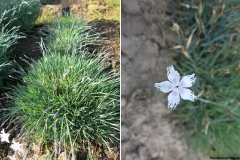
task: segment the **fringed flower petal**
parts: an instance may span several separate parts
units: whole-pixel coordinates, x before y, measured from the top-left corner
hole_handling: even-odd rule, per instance
[[[178,90],[175,90],[171,92],[168,96],[168,108],[171,109],[175,109],[176,107],[180,102],[180,98]]]
[[[160,83],[155,83],[154,85],[158,90],[163,92],[166,93],[171,91],[174,90],[175,86],[170,82],[169,81],[165,81]]]
[[[178,86],[180,81],[180,74],[176,71],[175,71],[173,66],[172,65],[168,67],[167,68],[167,74],[169,81],[173,83],[174,85]]]
[[[193,103],[196,98],[196,95],[195,97],[194,92],[193,93],[190,89],[184,88],[180,87],[182,88],[179,88],[179,92],[182,99],[187,100],[193,101]]]
[[[193,83],[194,84],[196,79],[195,74],[190,75],[184,76],[180,82],[179,86],[184,87],[192,87]]]

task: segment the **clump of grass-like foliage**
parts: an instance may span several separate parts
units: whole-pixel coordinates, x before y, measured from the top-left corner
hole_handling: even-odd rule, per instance
[[[172,1],[175,11],[174,19],[181,29],[179,33],[181,39],[179,47],[185,57],[178,55],[177,62],[182,74],[196,73],[197,79],[193,89],[198,98],[195,103],[184,101],[182,106],[178,108],[179,112],[177,116],[180,122],[186,126],[189,131],[188,138],[190,146],[200,151],[209,156],[239,156],[240,150],[240,96],[239,92],[240,84],[240,47],[239,43],[240,37],[240,25],[239,21],[240,9],[240,1],[212,1],[202,0],[198,1],[190,0],[180,0],[176,1]]]
[[[0,17],[0,85],[2,85],[2,81],[6,76],[6,74],[9,74],[9,69],[12,63],[8,62],[9,56],[10,50],[11,52],[11,47],[15,44],[16,44],[18,38],[19,40],[20,36],[17,35],[18,27],[14,27],[10,29],[6,29],[8,28],[8,24],[4,24],[2,23],[6,18],[6,14],[10,11],[4,11]],[[8,22],[11,23],[11,22],[12,21]]]
[[[22,69],[19,73],[23,79],[22,83],[17,86],[11,94],[13,98],[12,106],[9,110],[9,112],[4,118],[4,120],[11,119],[11,123],[15,121],[16,126],[20,126],[25,128],[20,134],[26,137],[32,133],[33,139],[41,139],[40,144],[44,144],[48,146],[54,144],[54,150],[55,156],[61,152],[70,153],[74,157],[81,146],[88,146],[90,154],[90,144],[96,142],[111,150],[109,145],[118,142],[117,134],[119,134],[120,115],[119,92],[119,77],[113,72],[106,73],[100,64],[101,60],[94,58],[89,59],[83,51],[81,54],[56,54],[46,53],[42,59],[32,62],[27,72]],[[70,154],[65,158],[70,159]]]
[[[2,23],[6,25],[7,23],[8,25],[8,29],[10,29],[15,26],[19,26],[20,27],[20,31],[30,31],[34,24],[34,23],[40,14],[40,4],[39,0],[1,0],[0,3],[0,15],[1,17],[5,10],[9,10],[9,11],[6,16],[6,18]]]
[[[69,16],[65,16],[54,20],[54,21],[49,24],[49,28],[50,34],[47,39],[48,43],[47,46],[50,51],[54,53],[58,53],[62,54],[67,52],[64,51],[68,51],[67,55],[68,54],[71,54],[75,50],[77,49],[78,51],[85,50],[87,45],[94,44],[96,44],[99,38],[99,34],[97,33],[93,33],[93,28],[92,30],[90,26],[88,26],[86,22],[81,19]]]

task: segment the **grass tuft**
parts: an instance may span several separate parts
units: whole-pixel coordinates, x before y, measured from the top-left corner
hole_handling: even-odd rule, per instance
[[[9,11],[6,16],[6,19],[3,21],[1,22],[5,25],[8,24],[8,29],[10,29],[13,27],[20,27],[19,30],[22,31],[30,31],[33,26],[35,21],[38,17],[40,13],[40,4],[39,0],[10,0],[12,1],[6,0],[1,0],[0,3],[0,15],[1,17],[5,10],[9,10]]]
[[[77,52],[73,50],[79,50],[77,51],[85,50],[87,46],[88,45],[92,44],[96,44],[99,40],[99,34],[97,33],[93,33],[93,28],[92,30],[90,26],[88,26],[86,22],[81,19],[76,18],[67,16],[68,17],[63,17],[56,19],[52,22],[49,24],[49,28],[50,34],[47,39],[48,43],[47,44],[48,49],[53,53],[58,53],[63,54],[67,53],[64,51],[68,51],[67,55],[68,54],[72,54],[72,52]]]
[[[6,16],[11,10],[9,11],[4,11],[0,17],[0,86],[2,86],[2,81],[6,76],[9,72],[11,64],[8,60],[9,58],[9,53],[11,52],[11,48],[13,45],[17,43],[17,41],[20,37],[17,32],[18,32],[19,27],[14,27],[10,29],[8,29],[8,25],[12,22],[10,20],[8,24],[4,24],[3,21],[7,20]]]
[[[195,73],[197,77],[197,81],[194,85],[193,89],[198,98],[195,103],[184,101],[178,109],[179,112],[175,115],[178,119],[180,124],[184,125],[190,133],[186,136],[190,146],[200,151],[209,156],[239,156],[240,140],[240,97],[239,93],[240,83],[240,46],[239,44],[240,34],[239,30],[240,26],[239,19],[240,9],[240,1],[207,1],[179,0],[177,1],[172,1],[173,8],[176,12],[173,16],[175,21],[181,28],[179,33],[180,39],[179,45],[183,48],[176,59],[179,69],[184,76],[190,73]]]
[[[120,106],[119,101],[119,77],[113,72],[106,73],[100,64],[101,60],[97,59],[88,59],[83,52],[81,55],[64,53],[63,55],[57,54],[46,53],[44,57],[38,61],[32,63],[26,73],[24,70],[18,72],[23,78],[23,84],[19,84],[11,94],[14,98],[12,102],[13,106],[9,109],[9,113],[4,116],[5,120],[9,118],[15,121],[15,125],[25,126],[26,129],[20,134],[26,134],[25,138],[32,133],[33,139],[42,139],[42,144],[48,146],[54,143],[55,148],[62,148],[60,152],[71,153],[73,156],[79,148],[83,146],[87,146],[92,143],[96,142],[111,150],[109,145],[119,141],[116,136],[119,132],[120,115],[119,114]],[[57,154],[56,149],[53,153]]]

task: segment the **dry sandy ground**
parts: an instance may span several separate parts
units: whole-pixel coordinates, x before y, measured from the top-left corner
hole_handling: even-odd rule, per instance
[[[174,63],[170,56],[171,51],[169,50],[176,42],[176,35],[169,29],[171,24],[168,20],[168,15],[171,11],[169,8],[169,1],[155,0],[122,0],[121,41],[121,97],[121,122],[121,160],[192,160],[207,159],[197,155],[193,154],[185,142],[183,130],[176,130],[176,126],[174,120],[169,117],[175,112],[167,109],[167,94],[160,92],[154,87],[154,83],[167,80],[167,76],[166,67]]]

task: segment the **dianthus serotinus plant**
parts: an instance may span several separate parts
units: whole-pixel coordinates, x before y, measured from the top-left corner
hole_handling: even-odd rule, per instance
[[[53,153],[56,157],[62,152],[69,153],[66,159],[76,156],[78,148],[87,146],[90,153],[90,147],[93,142],[102,145],[110,150],[110,145],[120,140],[117,137],[119,133],[120,116],[119,83],[119,78],[118,74],[111,72],[106,73],[100,64],[101,60],[97,58],[88,58],[84,52],[80,54],[62,54],[64,55],[57,54],[45,53],[44,57],[38,61],[32,62],[27,72],[22,69],[19,73],[23,80],[22,84],[19,84],[11,94],[13,98],[12,103],[13,107],[9,108],[9,112],[4,117],[5,120],[11,119],[19,128],[23,128],[20,133],[20,138],[25,138],[29,135],[38,140],[42,147],[44,145],[54,144],[54,149]]]
[[[163,92],[166,93],[172,91],[168,96],[168,108],[171,109],[175,109],[176,107],[180,102],[180,97],[185,100],[189,100],[195,102],[193,101],[197,98],[196,97],[193,92],[189,89],[186,88],[191,87],[195,82],[196,79],[195,74],[184,76],[180,82],[180,74],[176,71],[175,71],[173,66],[172,65],[168,67],[167,68],[167,74],[169,81],[165,81],[160,83],[155,83],[155,85],[154,85],[158,90]]]
[[[172,16],[174,23],[178,25],[178,29],[179,41],[178,45],[172,48],[180,48],[178,56],[175,58],[177,70],[182,74],[196,73],[197,79],[194,85],[194,91],[197,95],[197,99],[194,103],[187,101],[183,101],[179,106],[174,115],[177,120],[179,126],[184,127],[187,131],[186,138],[188,145],[196,151],[200,151],[206,156],[218,156],[227,157],[232,156],[239,157],[240,149],[240,96],[239,92],[240,84],[240,48],[239,44],[240,34],[239,28],[240,28],[239,18],[240,10],[240,1],[236,0],[230,1],[212,1],[202,0],[198,1],[192,0],[171,0],[173,9],[177,11]]]
[[[5,25],[8,24],[7,28],[10,29],[14,27],[19,27],[19,30],[22,31],[30,31],[33,26],[35,21],[38,17],[40,14],[41,10],[41,6],[39,0],[10,0],[12,1],[6,0],[1,0],[0,3],[0,16],[2,16],[4,12],[4,11],[8,10],[9,11],[7,14],[6,19],[1,23]]]
[[[9,24],[10,22],[11,24],[12,20],[8,21],[8,23],[6,24],[2,23],[7,19],[7,15],[11,12],[11,10],[7,11],[6,9],[3,13],[0,14],[0,87],[2,87],[2,80],[6,77],[8,73],[9,75],[11,63],[9,61],[9,54],[12,50],[12,46],[17,43],[17,40],[23,37],[18,34],[18,31],[19,27],[13,27],[9,29]]]
[[[97,45],[100,40],[100,34],[98,33],[94,33],[94,29],[89,26],[85,20],[71,16],[65,16],[60,18],[59,18],[52,21],[49,25],[48,29],[50,33],[47,37],[47,46],[49,50],[53,53],[57,53],[62,54],[66,53],[67,54],[72,54],[72,52],[85,50],[89,45]]]

